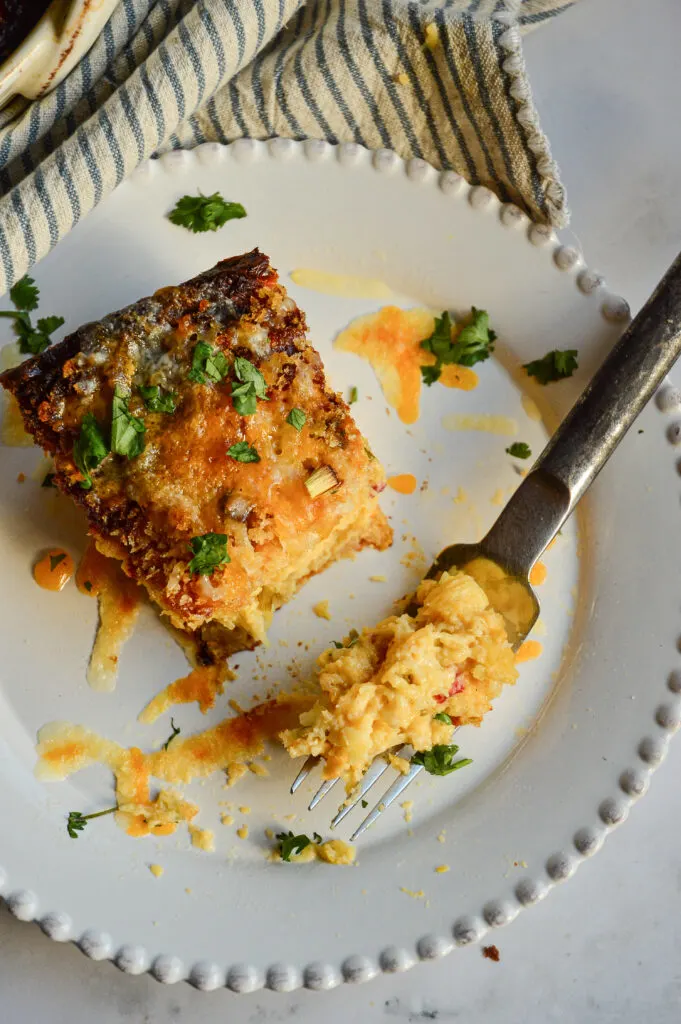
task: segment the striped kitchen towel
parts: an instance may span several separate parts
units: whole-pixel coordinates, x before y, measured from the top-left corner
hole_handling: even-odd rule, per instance
[[[521,33],[572,5],[570,0],[228,0],[121,0],[91,51],[53,92],[32,103],[17,97],[0,115],[0,295],[145,159],[168,149],[242,137],[322,137],[332,142],[353,141],[371,148],[392,148],[404,157],[421,157],[437,167],[454,169],[473,183],[484,183],[503,199],[521,206],[535,220],[560,226],[568,219],[565,195],[533,105],[522,54]]]

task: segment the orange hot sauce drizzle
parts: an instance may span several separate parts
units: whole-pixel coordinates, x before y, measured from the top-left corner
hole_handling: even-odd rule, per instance
[[[421,366],[434,364],[435,356],[421,348],[421,342],[432,334],[434,327],[434,315],[425,308],[406,310],[393,306],[385,306],[376,313],[355,318],[337,337],[334,344],[337,348],[360,356],[368,361],[377,375],[387,402],[396,410],[401,421],[409,425],[418,419],[422,383]],[[477,385],[478,379],[474,371],[463,366],[450,365],[443,367],[440,381],[447,387],[471,390]]]
[[[225,680],[234,674],[224,665],[199,666],[188,674],[172,683],[155,696],[138,716],[138,720],[145,724],[152,724],[158,717],[175,704],[197,702],[202,714],[214,706],[217,694],[222,694]]]
[[[38,737],[36,775],[45,780],[63,780],[73,773],[94,763],[105,764],[115,775],[117,809],[116,820],[131,836],[166,835],[174,832],[180,822],[191,822],[199,810],[173,790],[163,789],[152,799],[150,792],[150,777],[173,783],[188,783],[194,778],[207,776],[230,765],[249,762],[263,752],[265,741],[275,739],[280,732],[299,725],[299,715],[314,703],[313,697],[287,696],[260,705],[240,716],[224,720],[215,727],[182,739],[176,738],[167,748],[145,754],[136,747],[126,749],[80,726],[60,722],[48,724],[40,730]]]
[[[74,574],[74,562],[69,553],[59,547],[47,551],[35,564],[33,570],[33,575],[36,583],[45,590],[56,592],[61,591]]]
[[[125,575],[118,562],[103,555],[96,548],[94,542],[90,540],[76,572],[76,583],[80,591],[99,599],[99,623],[87,673],[88,682],[93,689],[110,691],[115,688],[118,664],[121,648],[131,634],[140,609],[141,595],[138,586]]]
[[[414,475],[410,474],[399,474],[387,478],[387,485],[396,492],[406,495],[412,494],[416,489],[417,481]]]
[[[535,640],[526,640],[520,647],[516,653],[514,661],[518,664],[533,660],[539,657],[543,649],[541,643]]]
[[[541,562],[537,562],[532,568],[529,575],[529,582],[534,586],[539,586],[543,584],[547,577],[547,568],[545,564]]]

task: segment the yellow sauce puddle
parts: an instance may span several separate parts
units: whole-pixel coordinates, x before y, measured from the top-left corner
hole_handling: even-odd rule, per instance
[[[421,342],[432,334],[434,327],[434,314],[423,307],[405,310],[395,306],[385,306],[377,312],[356,318],[336,338],[334,344],[337,349],[358,355],[369,362],[377,376],[388,404],[396,410],[401,421],[408,425],[418,420],[422,385],[421,366],[434,365],[435,356],[421,348]],[[466,367],[450,365],[444,368],[440,379],[446,386],[470,391],[477,385],[478,379],[474,371]]]
[[[292,271],[290,275],[291,279],[296,285],[328,295],[346,298],[386,300],[390,298],[393,293],[391,288],[381,280],[350,275],[336,274],[317,270],[310,268],[300,268]]]
[[[530,396],[523,394],[521,400],[522,406],[528,418],[536,422],[541,421],[541,413],[535,401]]]
[[[514,419],[500,415],[476,414],[463,415],[457,414],[448,414],[443,416],[441,422],[444,429],[451,431],[472,431],[483,432],[495,435],[514,437],[518,432],[518,424]]]

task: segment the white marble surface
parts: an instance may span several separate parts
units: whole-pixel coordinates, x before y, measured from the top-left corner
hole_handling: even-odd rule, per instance
[[[317,994],[235,996],[226,990],[204,995],[185,985],[165,988],[150,978],[122,976],[112,965],[89,962],[77,949],[52,943],[33,925],[21,924],[0,908],[0,1021],[5,1024],[160,1024],[171,1022],[250,1024],[286,1021],[339,1023],[354,1019],[364,1024],[462,1020],[498,1024],[561,1022],[637,1024],[645,1018],[656,1024],[678,1021],[681,1010],[681,858],[677,850],[681,804],[677,775],[681,770],[681,741],[676,741],[646,797],[598,855],[543,904],[523,914],[496,937],[502,960],[497,964],[483,959],[478,948],[463,949],[438,964],[421,966],[405,975],[381,978],[367,986]],[[681,246],[681,130],[679,126],[681,7],[679,0],[584,0],[577,6],[528,38],[526,52],[537,101],[569,191],[574,220],[567,235],[577,238],[588,259],[637,308]]]

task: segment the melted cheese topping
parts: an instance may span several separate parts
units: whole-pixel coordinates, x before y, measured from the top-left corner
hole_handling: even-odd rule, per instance
[[[290,278],[296,285],[328,295],[349,298],[384,300],[390,298],[392,291],[388,285],[377,279],[366,278],[359,276],[335,274],[308,268],[300,268],[291,272]]]
[[[387,402],[396,410],[401,421],[410,425],[418,419],[422,383],[421,366],[435,364],[435,356],[421,348],[421,342],[430,336],[434,329],[434,314],[425,308],[404,310],[394,306],[385,306],[376,313],[355,318],[337,337],[334,343],[337,348],[360,356],[369,362],[377,375]],[[478,378],[474,371],[466,367],[451,365],[444,368],[439,381],[447,386],[471,391],[477,384]]]
[[[105,692],[113,691],[116,685],[120,652],[124,644],[132,633],[139,611],[141,600],[141,593],[137,585],[124,574],[118,563],[99,553],[94,544],[90,541],[76,573],[76,582],[80,591],[99,600],[99,622],[87,672],[87,680],[92,689]]]
[[[319,659],[321,699],[301,715],[298,727],[283,733],[281,739],[292,757],[312,755],[325,758],[324,777],[343,777],[349,787],[357,782],[371,760],[400,744],[412,744],[416,750],[428,750],[435,744],[448,742],[452,727],[432,717],[438,711],[446,711],[455,725],[480,723],[504,684],[514,683],[517,675],[502,616],[493,610],[483,589],[468,574],[444,574],[439,581],[425,580],[416,591],[420,607],[416,616],[391,616],[372,629],[365,629],[353,647],[326,651]]]

